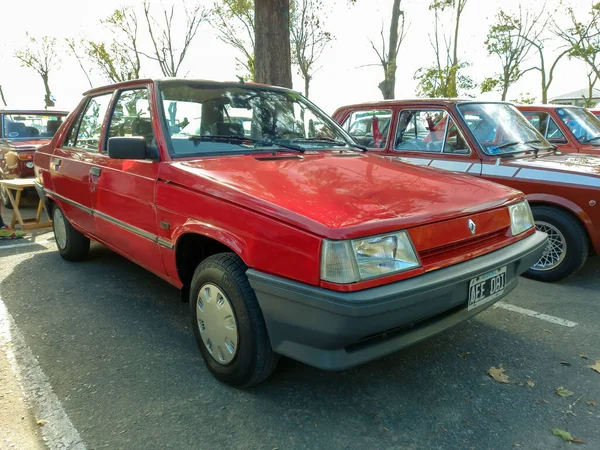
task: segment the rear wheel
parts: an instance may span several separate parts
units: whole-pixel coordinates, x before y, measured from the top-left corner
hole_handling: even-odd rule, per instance
[[[53,207],[53,229],[55,238],[60,255],[65,259],[71,261],[78,261],[84,259],[88,253],[90,245],[90,239],[85,236],[74,228],[67,220],[58,206]]]
[[[532,210],[537,230],[548,233],[548,243],[541,257],[536,264],[529,269],[524,275],[530,278],[547,282],[557,281],[566,278],[581,268],[587,259],[589,247],[589,243],[586,231],[580,222],[570,214],[562,210],[547,206],[533,206]]]
[[[239,387],[243,387],[258,384],[269,376],[276,367],[278,357],[271,348],[264,319],[254,292],[249,283],[245,273],[247,268],[241,259],[233,253],[222,253],[208,257],[198,265],[193,277],[190,290],[190,304],[193,330],[202,356],[208,368],[215,377],[228,384]]]

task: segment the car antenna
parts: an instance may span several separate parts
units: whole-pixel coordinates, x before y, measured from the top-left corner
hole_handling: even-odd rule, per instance
[[[237,75],[240,84],[245,84],[245,81],[242,76]]]

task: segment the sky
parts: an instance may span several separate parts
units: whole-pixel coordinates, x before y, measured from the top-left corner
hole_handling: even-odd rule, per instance
[[[145,34],[141,0],[55,0],[29,0],[25,3],[6,0],[0,0],[0,79],[9,107],[43,107],[44,92],[41,78],[33,69],[22,67],[13,52],[22,47],[26,32],[35,37],[54,36],[61,42],[70,37],[109,41],[111,37],[99,22],[118,7],[130,5],[136,8],[140,22],[140,34]],[[347,0],[323,0],[323,26],[336,38],[320,58],[311,88],[310,99],[330,115],[340,106],[351,103],[382,99],[378,86],[383,76],[381,66],[370,66],[379,62],[369,40],[380,42],[380,32],[389,33],[389,18],[393,0],[358,0],[356,6],[348,6]],[[413,78],[416,69],[433,64],[434,54],[428,38],[433,31],[433,15],[428,9],[429,0],[401,0],[410,27],[399,52],[396,91],[396,98],[416,97],[416,83]],[[488,56],[483,42],[500,4],[507,10],[517,10],[520,0],[469,0],[464,12],[459,40],[460,59],[471,62],[468,72],[477,83],[501,69],[496,56]],[[215,29],[208,22],[202,24],[183,64],[182,76],[222,81],[237,80],[236,51],[219,40]],[[50,86],[58,108],[69,110],[75,106],[89,85],[75,58],[62,46],[61,63],[50,72]],[[564,58],[559,64],[549,94],[549,98],[587,87],[586,66],[581,62]],[[523,94],[540,98],[540,72],[531,71],[509,90],[508,100],[519,98]],[[545,5],[548,11],[553,10],[559,0],[521,0],[528,8],[537,11]],[[160,69],[154,61],[143,58],[142,71],[144,76],[161,77]],[[573,0],[569,3],[583,18],[591,4],[591,0]],[[303,90],[303,82],[294,69],[294,89]],[[100,75],[92,72],[92,80],[96,86],[107,84]],[[477,89],[473,94],[486,99],[500,99],[499,94],[491,93],[481,95]],[[559,42],[548,42],[549,61]],[[533,54],[526,64],[537,65],[537,55]],[[142,39],[142,47],[149,51],[150,41]],[[210,7],[214,0],[200,0],[203,5]],[[161,8],[160,2],[152,0],[154,10]],[[182,35],[175,30],[175,39],[182,39]],[[560,23],[562,17],[558,14],[555,19]],[[185,0],[188,5],[193,1]]]

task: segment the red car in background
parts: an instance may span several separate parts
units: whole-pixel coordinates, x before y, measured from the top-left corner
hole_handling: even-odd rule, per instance
[[[392,116],[391,124],[385,132],[376,133],[367,145],[371,151],[391,159],[473,175],[506,185],[524,192],[531,205],[537,227],[549,234],[548,247],[538,262],[527,271],[527,276],[542,281],[557,281],[579,270],[588,256],[600,253],[600,157],[574,154],[559,154],[515,107],[509,103],[432,99],[411,100],[394,100],[352,105],[339,108],[332,116],[347,130],[351,130],[355,120],[364,121],[369,114],[374,122],[372,129],[378,129],[377,124],[382,116]],[[457,194],[450,191],[442,195],[450,197]]]
[[[583,153],[600,155],[600,120],[588,110],[579,106],[547,105],[515,105],[521,112],[540,133],[552,144],[556,145],[561,153]]]
[[[34,174],[33,154],[39,146],[49,143],[69,112],[63,111],[14,109],[0,109],[0,179],[27,178],[32,178]],[[0,196],[3,206],[12,208],[5,189],[0,186]]]
[[[433,335],[486,309],[516,287],[519,275],[538,259],[546,247],[547,235],[536,230],[529,206],[521,192],[483,180],[389,161],[365,152],[330,118],[295,91],[262,85],[173,79],[169,80],[139,80],[90,90],[50,144],[35,152],[37,188],[51,214],[58,251],[68,261],[85,258],[92,238],[177,286],[189,302],[194,335],[209,370],[222,381],[241,386],[259,383],[274,370],[279,353],[324,369],[344,369],[377,358]],[[191,133],[178,126],[194,118]],[[239,117],[249,119],[245,128]]]
[[[599,119],[600,119],[600,109],[595,109],[595,108],[593,109],[589,109],[590,112]]]

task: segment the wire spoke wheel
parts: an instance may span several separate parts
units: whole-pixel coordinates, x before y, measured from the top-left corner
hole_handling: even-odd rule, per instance
[[[537,230],[544,232],[548,235],[548,243],[542,255],[536,264],[532,268],[533,270],[542,271],[547,271],[557,268],[564,260],[567,253],[567,245],[565,237],[559,229],[550,223],[541,221],[536,221],[536,226]]]

